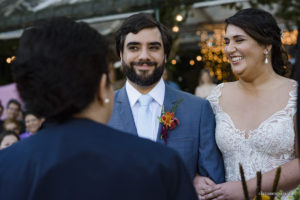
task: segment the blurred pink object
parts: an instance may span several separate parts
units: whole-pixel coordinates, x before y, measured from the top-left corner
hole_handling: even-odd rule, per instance
[[[21,104],[23,109],[23,103],[20,98],[17,90],[16,85],[17,84],[13,83],[11,84],[0,86],[0,99],[2,104],[4,108],[4,110],[2,116],[0,116],[0,119],[5,119],[6,117],[6,105],[10,99],[15,99],[19,101]]]

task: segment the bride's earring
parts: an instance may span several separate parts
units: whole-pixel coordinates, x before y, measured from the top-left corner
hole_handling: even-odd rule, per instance
[[[264,63],[267,64],[269,63],[268,58],[269,52],[266,48],[264,51],[265,59]]]

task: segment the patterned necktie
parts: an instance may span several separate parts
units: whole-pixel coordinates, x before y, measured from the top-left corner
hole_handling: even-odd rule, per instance
[[[141,137],[146,138],[151,140],[153,139],[152,132],[152,113],[150,110],[150,103],[152,102],[153,98],[149,95],[143,95],[139,98],[140,106],[140,107],[138,111],[137,128],[138,133],[139,137]]]

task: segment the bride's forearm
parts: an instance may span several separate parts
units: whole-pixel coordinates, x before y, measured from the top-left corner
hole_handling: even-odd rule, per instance
[[[300,183],[300,162],[299,158],[297,158],[285,164],[281,167],[281,173],[277,189],[278,192],[280,190],[287,191],[291,190],[297,187]],[[261,191],[266,192],[271,192],[272,190],[273,183],[276,172],[276,168],[262,175],[262,180]],[[256,192],[257,179],[255,178],[254,178],[247,181],[247,184],[250,197],[254,197]]]

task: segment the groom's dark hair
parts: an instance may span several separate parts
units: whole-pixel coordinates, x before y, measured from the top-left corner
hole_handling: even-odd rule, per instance
[[[171,49],[172,43],[172,38],[169,30],[166,26],[159,22],[154,19],[150,14],[140,13],[131,16],[127,18],[119,29],[116,33],[115,37],[116,43],[116,47],[117,55],[120,56],[120,52],[123,52],[124,44],[124,42],[128,33],[132,33],[136,34],[137,33],[143,29],[148,28],[158,28],[161,34],[162,39],[164,48],[164,51],[167,58],[168,58]]]

